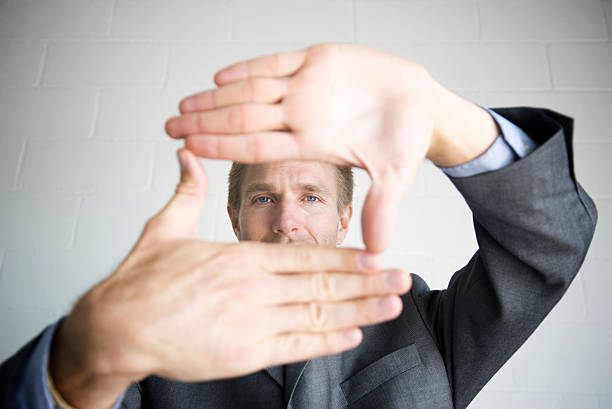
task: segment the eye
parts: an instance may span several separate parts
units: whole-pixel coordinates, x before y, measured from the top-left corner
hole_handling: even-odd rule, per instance
[[[271,198],[266,196],[260,196],[255,199],[257,203],[263,204],[268,203],[271,201]]]
[[[307,202],[315,202],[319,200],[319,198],[315,196],[311,195],[308,195],[304,197]]]

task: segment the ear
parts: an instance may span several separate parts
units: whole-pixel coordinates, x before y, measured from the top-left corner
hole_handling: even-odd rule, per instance
[[[240,234],[239,221],[238,212],[234,212],[228,204],[227,209],[227,210],[232,226],[232,228],[237,239],[240,240]]]
[[[345,239],[348,232],[350,222],[352,217],[353,211],[352,203],[345,207],[340,215],[339,222],[338,221],[337,241],[336,245],[341,245]]]

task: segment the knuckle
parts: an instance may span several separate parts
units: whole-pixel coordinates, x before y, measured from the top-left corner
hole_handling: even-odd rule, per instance
[[[252,162],[256,163],[260,162],[264,159],[263,156],[262,147],[258,138],[253,135],[247,141],[248,147],[248,151]]]
[[[275,115],[274,122],[275,124],[279,124],[280,127],[285,128],[289,128],[289,124],[288,123],[286,117],[285,109],[281,106],[279,105],[275,105],[274,108],[274,117]]]
[[[301,356],[305,347],[304,339],[302,334],[296,333],[288,334],[285,340],[285,349],[288,357]]]
[[[216,89],[204,95],[207,95],[207,106],[211,108],[216,108],[220,106],[219,93],[219,91],[220,90]]]
[[[364,283],[363,290],[366,295],[371,295],[380,294],[388,292],[388,286],[386,283],[385,278],[383,274],[377,274],[375,275],[367,275],[363,277]]]
[[[245,112],[243,106],[239,106],[229,110],[228,115],[228,123],[233,131],[236,131],[241,133],[244,132],[245,124]]]
[[[324,301],[331,300],[335,298],[336,289],[335,280],[331,275],[324,272],[319,272],[312,275],[312,286],[314,295],[316,300]]]
[[[324,59],[329,58],[333,58],[338,55],[340,49],[340,45],[335,43],[322,43],[316,45],[312,47],[311,52],[319,57]]]
[[[158,215],[156,215],[147,220],[147,221],[144,226],[144,230],[145,232],[154,228],[158,222],[157,221]]]
[[[207,128],[207,121],[205,115],[195,114],[194,120],[195,124],[196,122],[197,132],[206,132]]]
[[[162,225],[164,221],[162,211],[149,219],[145,224],[143,229],[143,233],[149,235],[154,232]]]
[[[193,198],[198,199],[202,198],[203,194],[202,190],[198,186],[191,182],[186,182],[182,181],[176,186],[175,191],[175,195],[180,196],[192,197]]]
[[[280,73],[281,63],[280,55],[276,54],[270,58],[269,63],[269,69],[272,74],[276,74]]]
[[[308,304],[308,314],[311,330],[316,331],[320,331],[324,330],[327,326],[328,320],[328,316],[327,309],[321,303],[317,302],[313,302]]]
[[[247,76],[250,77],[256,74],[256,70],[254,68],[255,64],[253,60],[250,60],[246,62],[246,66]]]
[[[242,96],[244,101],[249,102],[254,102],[255,98],[257,94],[257,80],[253,78],[248,78],[244,86],[242,88]]]

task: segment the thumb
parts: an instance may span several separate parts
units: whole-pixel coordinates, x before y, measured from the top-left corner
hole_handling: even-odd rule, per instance
[[[399,177],[393,176],[374,179],[365,200],[362,212],[362,232],[363,238],[366,248],[369,252],[378,253],[383,252],[387,248],[392,236],[393,231],[396,221],[400,202],[403,195],[407,190],[406,181]]]
[[[181,170],[181,176],[180,181],[175,190],[175,194],[164,208],[149,223],[152,233],[165,240],[183,238],[198,238],[197,226],[199,217],[205,202],[208,184],[207,175],[202,165],[191,151],[181,147],[177,152]]]

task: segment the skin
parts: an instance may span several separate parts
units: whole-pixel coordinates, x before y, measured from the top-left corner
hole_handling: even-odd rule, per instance
[[[352,214],[352,205],[345,206],[339,211],[335,166],[326,163],[312,162],[285,161],[268,164],[251,165],[245,168],[241,189],[241,205],[239,211],[233,211],[228,205],[228,213],[237,239],[274,243],[306,243],[318,245],[333,246],[341,245],[346,236]]]
[[[203,242],[197,239],[197,222],[205,200],[207,182],[203,167],[187,149],[181,149],[178,154],[183,164],[182,177],[175,194],[163,210],[148,221],[138,242],[114,273],[83,296],[56,332],[50,353],[49,372],[63,398],[77,408],[109,408],[131,383],[153,374],[181,381],[204,381],[245,375],[267,367],[345,351],[358,345],[362,336],[359,326],[370,325],[396,318],[403,308],[398,295],[408,291],[411,285],[410,274],[399,270],[380,270],[378,257],[357,249],[336,249],[328,246],[296,245],[247,241],[235,244]],[[304,235],[305,240],[329,240],[335,233],[319,226],[315,236]],[[328,221],[339,216],[333,205],[326,210]],[[326,167],[320,167],[323,184],[329,182]]]
[[[443,88],[420,65],[375,50],[344,44],[322,44],[293,52],[266,56],[234,64],[215,74],[216,88],[185,98],[179,106],[181,115],[166,122],[168,135],[185,139],[187,149],[178,151],[183,173],[175,194],[166,207],[148,222],[137,244],[113,274],[82,297],[55,334],[49,358],[49,372],[66,401],[79,408],[109,408],[130,383],[152,374],[183,381],[203,381],[244,375],[264,368],[353,349],[362,340],[359,326],[375,324],[396,318],[402,310],[399,296],[411,288],[410,274],[399,270],[380,271],[377,255],[387,247],[401,196],[409,189],[419,164],[426,158],[443,167],[467,162],[485,152],[500,132],[488,112]],[[252,163],[295,160],[315,160],[366,168],[373,182],[362,209],[362,229],[367,251],[330,247],[343,240],[351,215],[305,203],[299,183],[306,168],[285,166],[276,177],[264,166],[253,172],[272,184],[272,204],[230,213],[236,236],[251,239],[237,244],[208,243],[197,240],[197,220],[206,196],[206,175],[194,155]],[[317,243],[321,246],[253,242],[254,240]],[[309,216],[319,210],[327,222],[319,224]],[[324,167],[308,170],[327,180]]]
[[[320,160],[337,164],[366,168],[373,182],[364,203],[361,222],[364,242],[369,252],[381,252],[388,246],[400,199],[411,186],[420,163],[426,158],[441,166],[453,166],[470,160],[482,153],[492,144],[499,132],[493,119],[485,110],[452,93],[436,82],[421,65],[382,52],[348,44],[319,44],[302,50],[265,56],[237,63],[221,70],[215,76],[216,88],[185,98],[179,106],[181,115],[167,121],[166,130],[173,138],[185,138],[186,146],[198,156],[252,163],[283,160]]]

